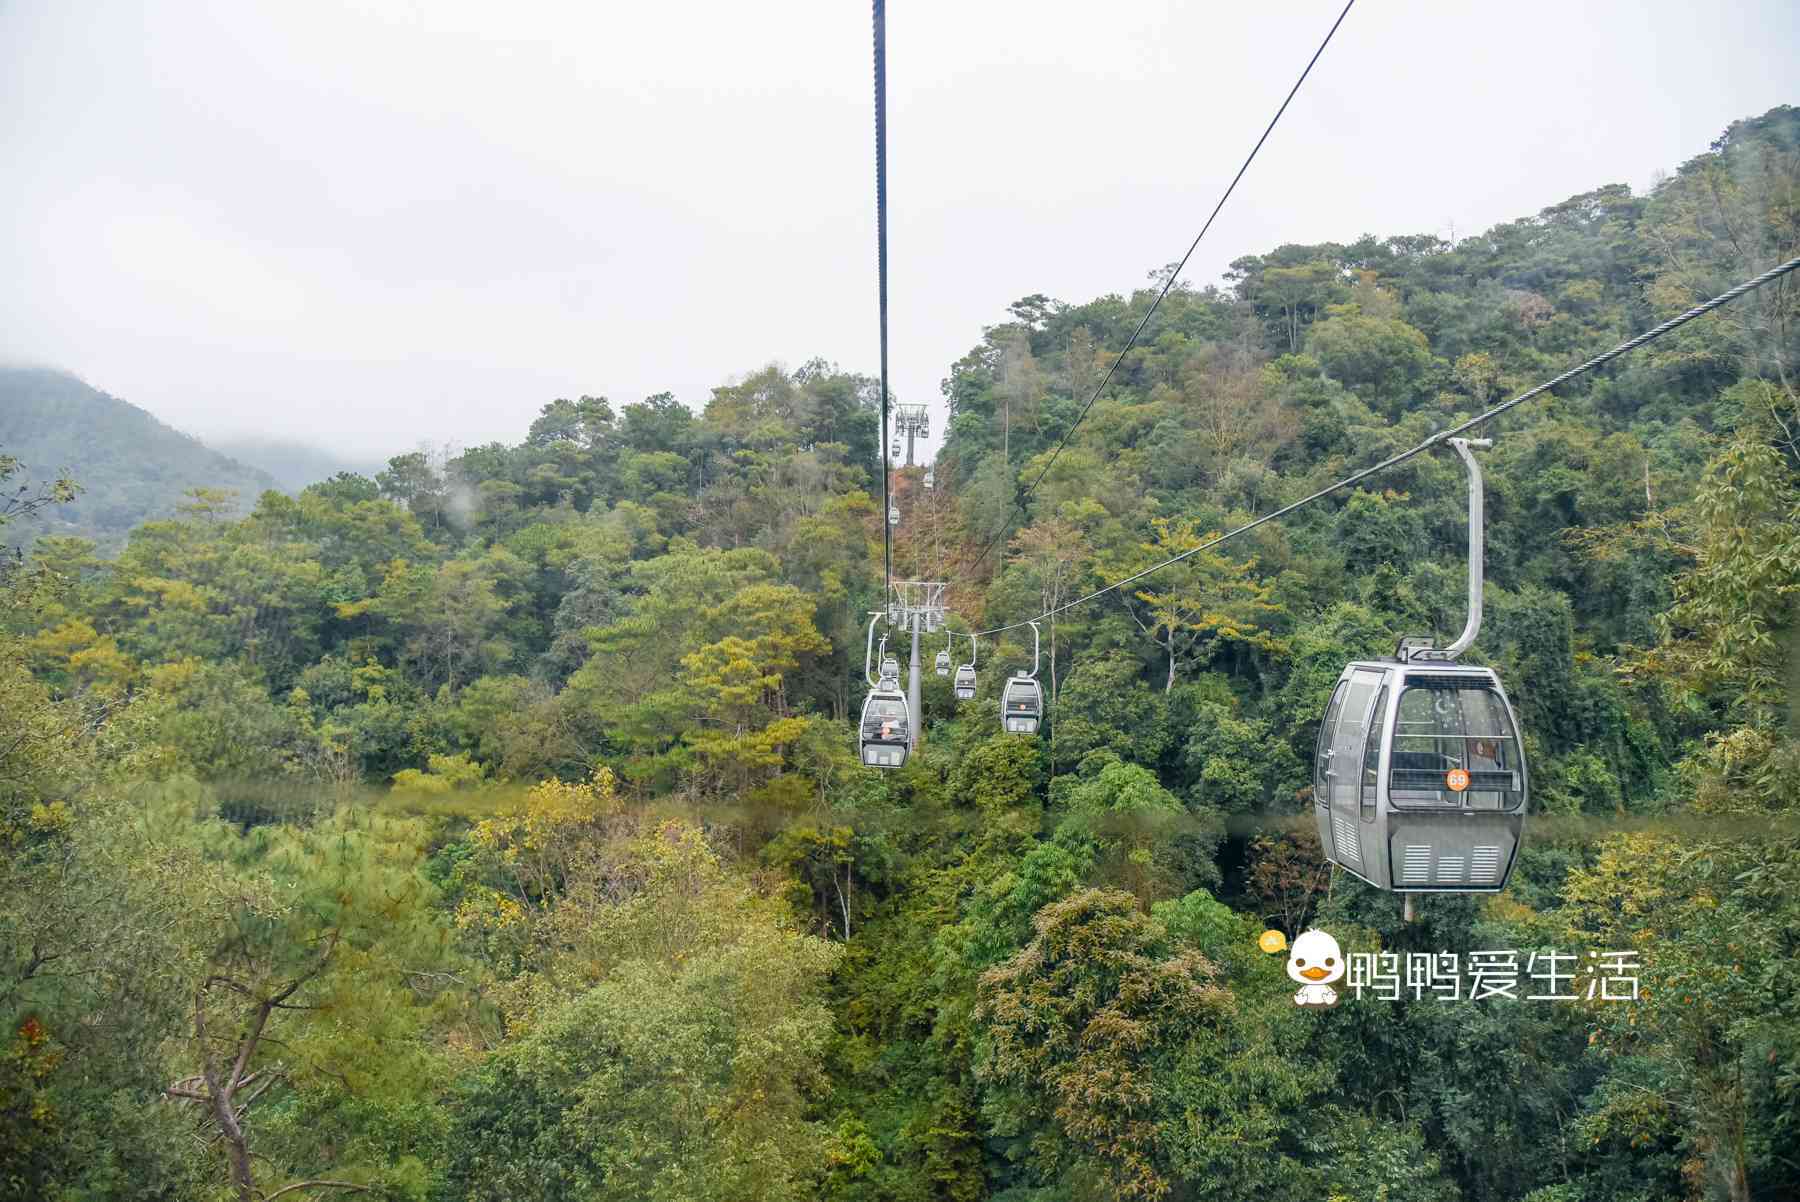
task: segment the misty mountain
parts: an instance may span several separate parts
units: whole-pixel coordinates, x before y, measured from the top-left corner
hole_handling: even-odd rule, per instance
[[[0,367],[0,452],[18,459],[22,466],[8,487],[51,481],[66,470],[83,490],[74,502],[47,510],[31,521],[9,526],[0,537],[9,545],[25,545],[45,534],[70,534],[90,538],[105,546],[117,546],[138,523],[175,514],[184,492],[195,487],[236,490],[240,509],[247,510],[263,490],[279,487],[274,476],[217,451],[162,422],[143,409],[95,389],[69,373],[43,368]]]
[[[385,458],[364,454],[343,454],[311,444],[278,438],[249,435],[213,438],[212,446],[221,453],[272,476],[280,490],[295,494],[310,484],[326,480],[342,472],[352,472],[372,478],[387,466]]]

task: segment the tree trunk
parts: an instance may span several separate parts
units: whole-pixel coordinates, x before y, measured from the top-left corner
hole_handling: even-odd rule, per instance
[[[226,1139],[232,1182],[241,1202],[257,1202],[257,1195],[252,1174],[250,1157],[241,1127],[234,1120],[220,1114],[220,1108],[215,1104],[215,1116],[219,1118],[222,1132]],[[230,1126],[225,1125],[229,1120]]]
[[[240,1202],[258,1202],[260,1196],[255,1184],[247,1135],[242,1124],[242,1115],[277,1078],[249,1070],[271,1016],[306,983],[323,972],[335,948],[339,932],[333,930],[318,960],[282,987],[258,997],[245,986],[222,977],[207,977],[196,986],[194,996],[194,1028],[196,1049],[206,1090],[204,1100],[190,1090],[170,1088],[171,1095],[203,1100],[226,1145],[231,1184]],[[216,1055],[207,1035],[206,992],[216,981],[256,1000],[244,1029],[234,1037],[229,1058]],[[261,1078],[262,1083],[239,1103],[240,1090]],[[321,1183],[332,1188],[361,1189],[353,1184]],[[297,1187],[284,1187],[278,1194]]]
[[[1794,699],[1800,699],[1800,622],[1796,622],[1782,635],[1778,636],[1787,649],[1788,657],[1786,680],[1787,685],[1786,694],[1788,701],[1786,705],[1787,734],[1790,739],[1800,740],[1800,702]]]
[[[853,884],[851,877],[852,867],[846,864],[844,876],[844,884],[838,886],[835,871],[833,875],[833,882],[838,892],[843,925],[844,941],[847,945],[851,937],[851,919],[849,899],[849,891]]]
[[[1734,1157],[1728,1168],[1726,1185],[1730,1202],[1751,1202],[1751,1194],[1748,1183],[1746,1170],[1741,1155]]]
[[[1051,686],[1049,701],[1050,708],[1055,711],[1059,690],[1057,672],[1057,641],[1056,620],[1054,612],[1057,605],[1053,603],[1045,607],[1053,613],[1050,619],[1051,634],[1050,643],[1050,660],[1049,671]],[[1049,731],[1049,771],[1052,784],[1055,778],[1057,723],[1052,719]],[[1055,600],[1060,602],[1060,591]]]
[[[258,1202],[247,1140],[234,1106],[239,1076],[258,1040],[268,1011],[260,1011],[252,1032],[241,1045],[238,1060],[227,1066],[223,1080],[206,1042],[205,1005],[205,987],[203,983],[195,992],[195,1028],[203,1078],[206,1084],[212,1116],[225,1142],[232,1185],[241,1202]]]

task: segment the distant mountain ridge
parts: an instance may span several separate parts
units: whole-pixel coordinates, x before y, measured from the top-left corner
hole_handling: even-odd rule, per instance
[[[83,490],[73,503],[54,507],[0,532],[0,540],[10,546],[25,546],[45,534],[77,535],[114,547],[140,522],[174,515],[185,491],[198,487],[236,490],[241,508],[248,509],[262,491],[280,487],[274,475],[209,448],[197,439],[168,426],[143,409],[98,390],[68,372],[45,368],[0,367],[0,451],[19,460],[23,466],[9,486],[50,481],[66,470]]]
[[[242,464],[271,475],[282,492],[296,493],[311,484],[327,480],[342,472],[351,472],[372,478],[387,467],[386,459],[372,455],[345,455],[310,444],[281,438],[252,435],[233,435],[212,438],[209,444],[215,450]]]

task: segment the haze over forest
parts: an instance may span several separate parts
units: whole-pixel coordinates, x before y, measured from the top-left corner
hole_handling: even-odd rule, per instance
[[[1219,285],[1092,287],[1055,296],[1028,270],[995,315],[956,311],[930,473],[883,462],[882,391],[860,355],[756,345],[775,302],[745,277],[710,276],[711,309],[678,343],[734,359],[679,391],[541,386],[515,423],[521,376],[493,376],[493,427],[412,413],[385,463],[301,454],[285,437],[352,422],[368,395],[331,389],[261,443],[194,440],[184,418],[82,363],[0,369],[0,971],[0,1200],[773,1202],[1201,1202],[1763,1202],[1800,1196],[1800,708],[1800,277],[1790,274],[1481,426],[1487,519],[1482,631],[1443,697],[1490,668],[1507,684],[1518,728],[1469,733],[1524,758],[1530,804],[1504,889],[1424,894],[1417,914],[1327,856],[1404,772],[1398,738],[1320,736],[1341,670],[1465,623],[1468,476],[1447,448],[1420,455],[1214,548],[1207,540],[1404,450],[1800,253],[1800,107],[1759,104],[1630,169],[1638,189],[1603,171],[1449,239],[1401,218],[1340,242],[1267,236],[1218,265]],[[918,746],[892,769],[862,759],[871,613],[887,603],[886,550],[896,579],[947,581],[947,630],[885,644],[919,683]],[[1352,75],[1377,91],[1376,14],[1312,106],[1341,102]],[[1002,724],[1003,682],[1034,669],[1043,699],[1037,731]],[[872,291],[797,259],[785,279],[855,311]],[[425,241],[394,247],[396,281],[429,292]],[[1388,979],[1329,978],[1303,974],[1321,946]],[[225,253],[193,261],[195,294],[244,280]],[[973,698],[958,700],[949,674],[981,629]],[[0,28],[87,29],[81,19],[6,11]],[[1441,788],[1480,768],[1464,739]],[[840,155],[790,155],[799,184]],[[265,18],[225,16],[210,30],[241,35]]]
[[[509,7],[463,0],[393,7],[340,0],[273,6],[199,0],[176,6],[17,3],[0,6],[0,161],[9,164],[0,217],[24,235],[0,247],[0,359],[63,369],[214,445],[247,434],[278,437],[377,462],[425,440],[469,446],[517,438],[546,399],[595,393],[622,404],[666,391],[699,408],[715,387],[775,359],[794,369],[815,356],[866,373],[876,361],[868,12],[854,4]],[[890,29],[894,392],[945,415],[939,384],[974,332],[1034,291],[1069,299],[1129,292],[1186,246],[1343,1],[1219,6],[1152,0],[1107,13],[1073,0],[975,5],[916,0]],[[1232,259],[1274,248],[1406,231],[1458,240],[1607,182],[1645,190],[1736,119],[1789,101],[1800,9],[1785,0],[1741,0],[1727,18],[1676,0],[1512,3],[1503,19],[1485,6],[1387,0],[1355,9],[1199,250],[1186,278],[1198,287],[1222,281]]]

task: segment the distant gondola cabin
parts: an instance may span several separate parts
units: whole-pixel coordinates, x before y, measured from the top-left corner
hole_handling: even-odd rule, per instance
[[[1036,734],[1043,716],[1043,700],[1041,686],[1035,678],[1020,675],[1010,678],[1005,685],[1001,702],[1003,730],[1010,733]]]

